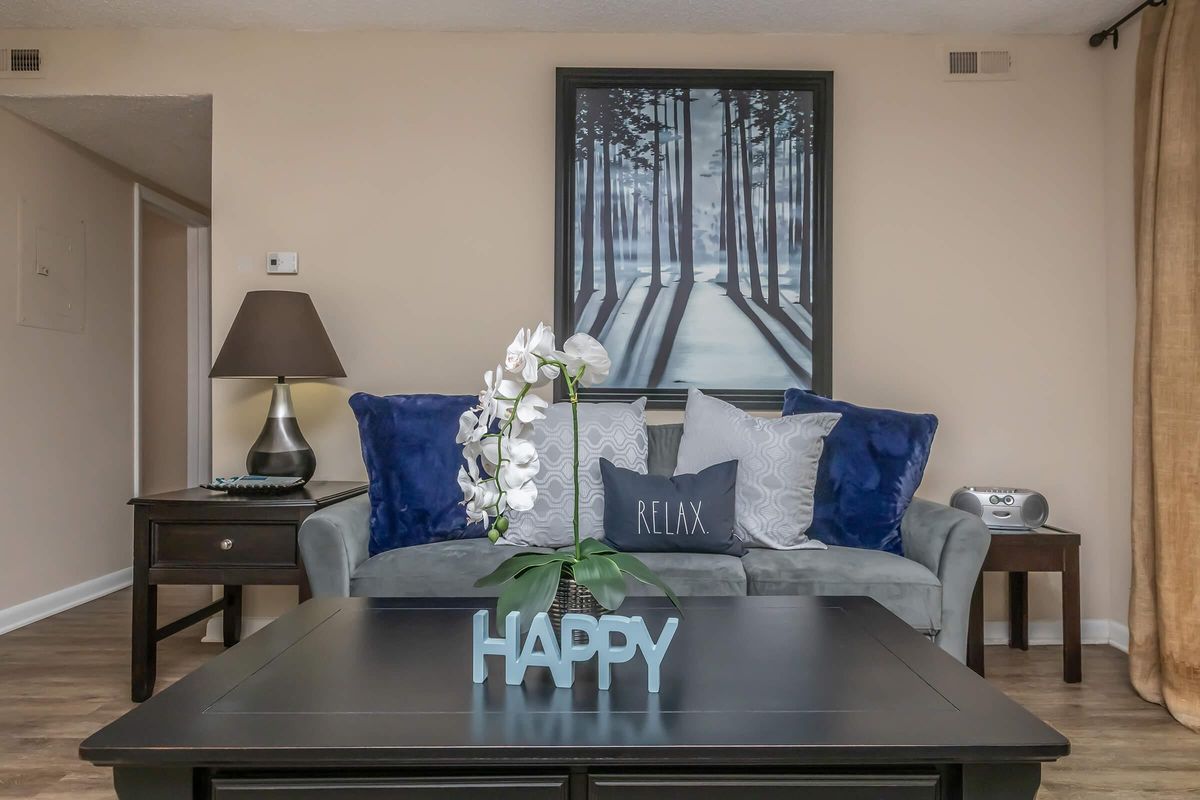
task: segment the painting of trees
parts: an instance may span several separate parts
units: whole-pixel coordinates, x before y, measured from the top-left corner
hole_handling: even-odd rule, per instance
[[[560,328],[585,331],[600,339],[614,358],[607,386],[614,396],[645,391],[658,406],[677,402],[688,385],[726,393],[750,407],[793,386],[821,389],[829,374],[828,156],[821,151],[828,129],[829,82],[825,73],[770,73],[771,79],[756,86],[753,73],[732,81],[725,72],[708,84],[701,73],[681,72],[675,85],[656,71],[644,85],[624,78],[604,86],[605,70],[585,70],[579,86],[570,92],[567,161],[559,165],[569,177],[570,235],[561,238],[560,269],[566,269],[568,291],[560,300]]]

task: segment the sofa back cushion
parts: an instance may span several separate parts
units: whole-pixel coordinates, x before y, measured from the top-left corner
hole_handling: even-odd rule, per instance
[[[647,457],[647,474],[673,477],[678,459],[679,446],[683,433],[683,423],[667,424],[647,425],[648,450]]]
[[[459,416],[478,401],[471,395],[450,396],[430,394],[379,396],[356,392],[348,401],[358,421],[363,459],[368,474],[371,511],[369,552],[372,556],[391,549],[432,542],[485,536],[483,525],[468,525],[457,480],[458,469],[464,464],[461,446],[455,442]]]
[[[533,423],[529,437],[539,456],[540,469],[534,480],[538,493],[533,508],[527,511],[509,511],[510,525],[500,541],[504,544],[537,547],[562,547],[573,543],[574,485],[572,471],[573,429],[570,402],[552,404],[545,412],[546,418]],[[604,457],[617,466],[644,473],[647,463],[646,398],[631,403],[582,403],[578,404],[580,479],[580,537],[601,538],[604,532],[604,493],[599,460]]]
[[[803,549],[823,546],[807,537],[813,514],[814,488],[824,440],[840,419],[839,413],[817,413],[771,419],[754,416],[724,401],[690,388],[685,409],[684,430],[679,449],[676,474],[694,473],[713,465],[731,460],[738,460],[736,499],[736,533],[747,545],[777,549]]]
[[[831,545],[874,549],[902,555],[900,523],[922,479],[938,423],[936,416],[862,407],[822,397],[805,390],[789,389],[785,394],[784,415],[835,412],[842,414],[842,419],[828,436],[817,476],[813,522],[808,535]]]

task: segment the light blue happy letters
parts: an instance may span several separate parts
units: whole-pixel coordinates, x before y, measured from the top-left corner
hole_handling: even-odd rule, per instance
[[[611,687],[611,665],[631,661],[639,649],[646,661],[648,692],[658,693],[660,685],[660,666],[678,627],[679,618],[669,617],[656,641],[652,638],[643,619],[638,616],[605,615],[599,619],[580,614],[565,614],[561,626],[561,641],[555,636],[549,616],[543,611],[535,615],[523,643],[520,638],[520,611],[511,611],[504,620],[504,637],[489,637],[489,611],[480,609],[473,617],[473,681],[480,684],[488,678],[488,670],[485,656],[491,655],[504,657],[506,685],[521,685],[528,667],[547,667],[557,688],[567,688],[573,685],[575,664],[596,657],[598,661],[598,688],[605,691]],[[582,644],[574,644],[574,632],[584,633]],[[619,634],[624,642],[614,645],[613,633]]]

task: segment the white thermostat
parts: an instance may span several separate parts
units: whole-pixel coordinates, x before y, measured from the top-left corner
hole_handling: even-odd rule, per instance
[[[294,252],[269,252],[267,255],[267,274],[294,274],[298,273],[298,254]]]

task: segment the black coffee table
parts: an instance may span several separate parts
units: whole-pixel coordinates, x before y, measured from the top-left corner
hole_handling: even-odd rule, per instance
[[[498,660],[482,686],[471,683],[471,617],[480,600],[310,600],[83,742],[82,758],[112,768],[121,799],[308,800],[664,800],[763,800],[852,798],[856,800],[1024,800],[1036,796],[1041,764],[1069,754],[1067,740],[868,598],[753,597],[685,599],[686,615],[662,666],[662,691],[648,695],[641,658],[615,667],[611,691],[595,690],[595,663],[578,668],[575,687],[557,691],[545,670],[530,670],[525,686],[507,687]],[[621,612],[642,614],[655,634],[672,609],[661,599],[630,600]]]

